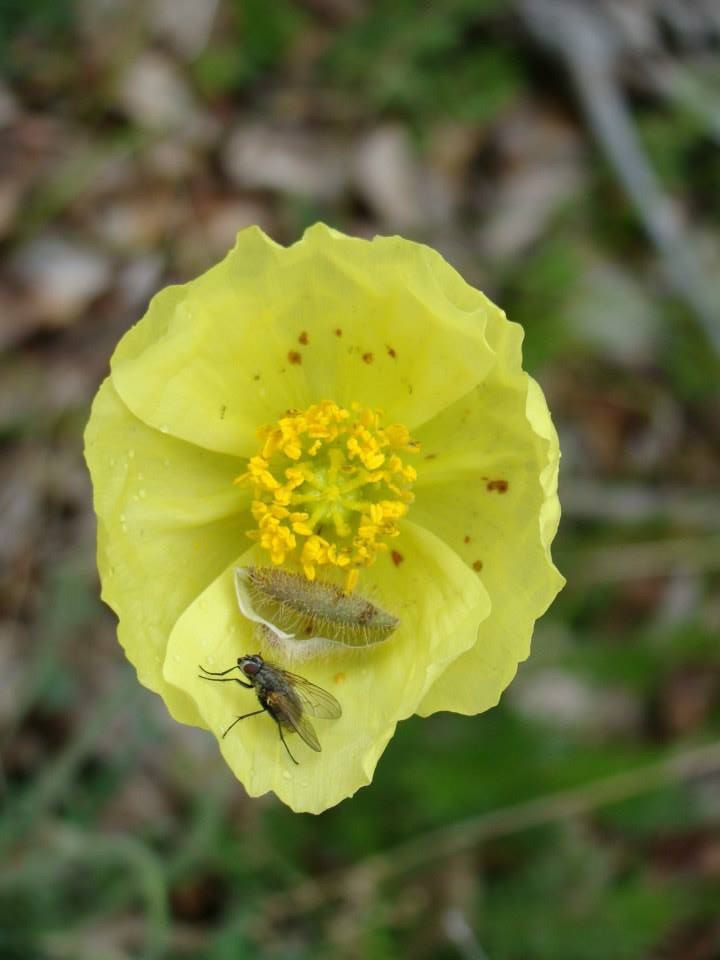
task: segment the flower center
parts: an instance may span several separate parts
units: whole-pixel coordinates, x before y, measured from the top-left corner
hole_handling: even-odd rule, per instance
[[[249,461],[248,470],[234,481],[252,487],[254,498],[250,509],[258,527],[247,534],[267,552],[273,565],[298,562],[308,580],[315,580],[318,567],[329,566],[345,570],[345,591],[352,592],[358,580],[359,569],[374,562],[378,552],[389,549],[385,540],[399,535],[398,520],[405,515],[414,496],[410,490],[417,473],[398,454],[418,452],[419,444],[411,439],[408,429],[400,424],[382,426],[382,414],[353,402],[349,410],[326,400],[300,411],[290,410],[275,423],[263,426],[257,431],[263,446]]]

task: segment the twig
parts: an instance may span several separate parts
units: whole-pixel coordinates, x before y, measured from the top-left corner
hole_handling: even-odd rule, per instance
[[[682,229],[669,198],[664,194],[637,136],[632,119],[615,78],[615,63],[618,54],[617,41],[597,5],[574,0],[520,0],[520,9],[533,32],[544,44],[555,49],[565,63],[590,126],[635,208],[648,234],[660,254],[664,271],[672,287],[691,309],[713,348],[720,355],[720,314],[717,301]]]
[[[573,556],[571,586],[584,588],[590,585],[621,582],[641,578],[664,576],[679,570],[688,573],[696,573],[720,569],[720,535],[701,538],[672,539],[585,549]]]
[[[720,742],[714,742],[676,753],[657,762],[573,788],[500,809],[427,833],[316,881],[307,881],[264,902],[266,911],[275,917],[315,909],[349,890],[368,892],[391,877],[406,873],[435,861],[451,857],[476,846],[491,837],[505,836],[539,826],[587,814],[599,808],[648,793],[669,785],[711,775],[720,775]]]
[[[641,486],[608,484],[573,479],[562,482],[562,496],[563,514],[567,516],[605,521],[622,524],[635,524],[656,520],[661,520],[676,524],[720,529],[720,503],[716,494],[709,494],[688,489],[655,490]]]

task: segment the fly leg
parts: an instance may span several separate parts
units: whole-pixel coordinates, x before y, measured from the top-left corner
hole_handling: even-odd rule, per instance
[[[224,671],[218,672],[213,672],[208,670],[201,665],[199,667],[204,673],[210,675],[208,676],[220,677],[224,676],[234,670],[238,669],[237,663]]]
[[[283,734],[282,727],[280,723],[276,721],[279,734],[282,742],[291,760],[297,765],[299,765],[298,761],[294,758],[287,744]]]
[[[260,714],[265,712],[266,708],[262,707],[261,709],[254,711],[238,717],[232,722],[222,734],[223,740],[233,727],[240,721],[249,717]]]
[[[253,689],[253,684],[248,682],[247,683],[237,678],[225,678],[225,675],[233,670],[238,669],[237,666],[232,667],[225,671],[217,673],[210,672],[200,665],[199,668],[204,672],[198,675],[199,678],[216,682],[235,682],[248,689]]]

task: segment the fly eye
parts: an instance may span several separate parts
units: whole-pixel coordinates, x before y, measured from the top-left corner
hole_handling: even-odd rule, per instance
[[[258,673],[259,669],[258,664],[252,661],[249,661],[241,664],[241,668],[244,674],[250,677],[254,676]]]

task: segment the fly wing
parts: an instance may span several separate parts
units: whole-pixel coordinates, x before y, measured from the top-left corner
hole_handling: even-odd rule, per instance
[[[305,715],[302,701],[297,697],[273,690],[267,697],[267,701],[277,722],[293,729],[304,741],[310,747],[317,752],[321,752],[321,746],[311,722]]]
[[[342,706],[332,694],[302,677],[287,671],[282,671],[286,680],[296,693],[301,702],[304,709],[308,714],[319,719],[338,719],[342,714]]]
[[[317,752],[321,752],[321,746],[314,729],[310,721],[304,713],[296,714],[290,713],[287,718],[289,723],[307,745]]]

